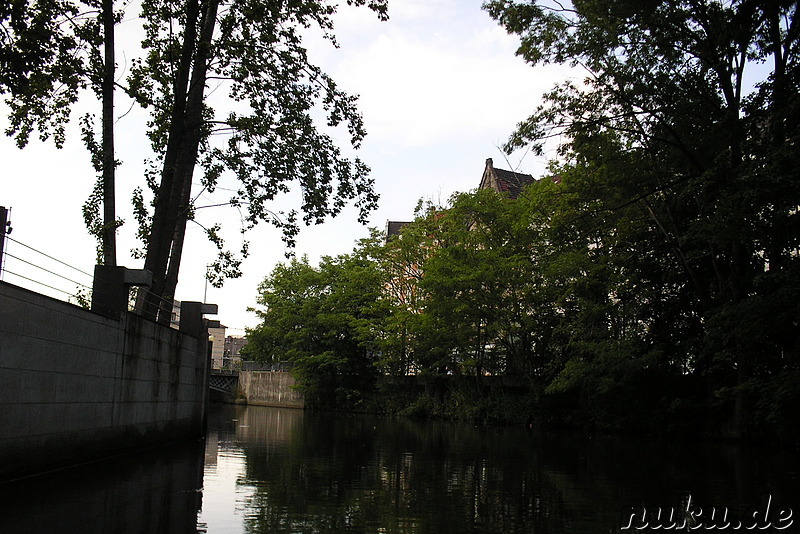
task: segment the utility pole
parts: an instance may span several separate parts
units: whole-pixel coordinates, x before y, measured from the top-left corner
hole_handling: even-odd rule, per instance
[[[4,255],[4,251],[6,236],[10,231],[8,217],[8,210],[4,206],[0,206],[0,273],[2,273]]]
[[[212,265],[207,264],[205,279],[204,297],[203,302],[207,302],[207,294],[208,278],[209,270],[211,266]]]

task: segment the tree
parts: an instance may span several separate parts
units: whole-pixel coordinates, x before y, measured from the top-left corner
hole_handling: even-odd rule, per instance
[[[94,68],[92,52],[102,40],[96,18],[96,12],[85,4],[68,0],[32,4],[28,2],[3,2],[0,6],[0,91],[5,95],[9,111],[9,126],[5,133],[14,137],[19,148],[26,146],[32,133],[38,130],[42,141],[52,137],[57,147],[61,147],[65,139],[65,129],[72,105],[77,101],[80,91],[87,88]]]
[[[224,174],[235,176],[241,184],[228,203],[245,211],[245,230],[266,219],[283,229],[285,241],[291,246],[299,229],[299,218],[308,225],[338,214],[349,201],[354,200],[362,223],[378,201],[366,165],[358,159],[347,159],[326,128],[346,127],[351,147],[357,149],[366,134],[354,97],[339,89],[335,82],[309,59],[302,37],[314,25],[336,46],[332,21],[338,5],[326,2],[234,2],[229,4],[216,0],[150,0],[141,4],[145,38],[142,43],[143,57],[133,59],[124,92],[152,112],[148,136],[157,160],[152,162],[147,182],[153,195],[151,215],[143,188],[135,190],[134,207],[144,245],[145,268],[153,272],[153,288],[139,293],[137,307],[146,317],[168,320],[179,271],[187,221],[193,220],[192,181],[197,164],[202,169],[201,190],[213,191]],[[0,87],[10,93],[11,129],[21,147],[36,128],[44,138],[52,133],[60,147],[71,107],[81,90],[91,86],[104,96],[103,140],[97,143],[89,115],[82,120],[84,140],[92,152],[94,165],[103,175],[83,211],[90,231],[102,239],[107,261],[112,264],[114,232],[120,223],[113,215],[113,135],[110,125],[113,72],[113,23],[121,14],[111,12],[111,1],[84,3],[64,1],[44,3],[15,2],[0,9],[0,23],[5,31],[0,52]],[[240,259],[224,249],[218,225],[205,229],[210,239],[218,246],[219,255],[212,271],[214,284],[239,273]],[[269,203],[289,190],[294,181],[302,194],[301,206],[286,213],[271,212]],[[207,105],[209,83],[228,90],[228,107]],[[387,19],[387,0],[348,0],[349,5],[367,5],[383,20]],[[105,28],[105,56],[99,54]],[[105,204],[104,218],[99,215],[101,198]],[[325,128],[316,125],[319,116],[324,116]],[[240,255],[248,254],[246,241]]]
[[[282,228],[290,245],[298,230],[296,210],[279,216],[268,209],[269,202],[289,189],[289,183],[296,181],[301,189],[304,223],[319,223],[328,215],[337,215],[348,200],[355,199],[361,222],[377,202],[366,164],[344,158],[330,135],[318,130],[313,119],[316,105],[325,110],[328,126],[346,125],[352,146],[357,149],[365,134],[362,120],[355,107],[355,98],[341,91],[332,79],[309,61],[300,30],[316,24],[334,44],[332,17],[337,7],[325,2],[236,2],[225,6],[218,0],[155,1],[143,3],[146,34],[143,48],[149,53],[134,66],[129,80],[130,90],[142,104],[154,107],[150,139],[161,160],[152,218],[148,222],[145,267],[153,272],[153,286],[149,295],[170,301],[176,287],[186,223],[192,216],[191,189],[196,163],[203,169],[202,188],[212,192],[223,172],[235,174],[242,186],[229,202],[245,209],[248,228],[266,218]],[[210,80],[222,80],[227,86],[231,100],[240,103],[225,115],[207,106],[205,88]],[[221,249],[215,272],[236,275],[239,266],[223,249],[215,227],[207,231]],[[136,305],[147,316],[155,317],[159,300],[149,300],[144,292]],[[368,3],[381,19],[386,19],[386,1],[376,0]],[[215,143],[214,134],[226,134],[226,143]],[[366,4],[364,0],[347,3]]]
[[[425,374],[469,374],[480,378],[484,373],[534,376],[541,372],[542,362],[533,354],[541,349],[549,316],[550,288],[542,281],[543,265],[547,252],[543,211],[532,207],[546,196],[553,183],[544,179],[526,193],[527,201],[511,199],[489,190],[455,194],[444,207],[420,203],[415,221],[403,228],[400,235],[390,240],[378,257],[387,279],[387,299],[391,310],[386,322],[384,358],[390,368]]]
[[[422,285],[430,297],[423,307],[446,336],[445,349],[448,354],[458,355],[460,367],[479,378],[484,374],[517,374],[530,367],[532,347],[531,322],[539,310],[534,310],[532,298],[536,290],[535,256],[532,252],[532,235],[517,202],[492,191],[480,190],[473,193],[455,195],[439,220],[440,232],[447,235],[446,244],[426,261]],[[456,372],[451,362],[450,371]]]
[[[628,216],[609,218],[612,225],[634,220],[639,230],[630,236],[632,257],[624,283],[649,278],[671,302],[681,302],[683,317],[695,316],[701,350],[687,353],[683,364],[691,373],[707,377],[710,398],[732,398],[736,424],[740,436],[757,419],[752,410],[797,396],[776,383],[766,391],[782,390],[783,399],[766,401],[765,382],[798,370],[800,343],[797,325],[796,283],[789,280],[798,270],[797,200],[800,186],[795,145],[798,134],[798,26],[796,2],[720,2],[709,0],[637,3],[588,0],[567,7],[505,1],[487,2],[486,9],[509,31],[522,37],[518,53],[531,63],[565,62],[583,66],[589,74],[582,87],[570,82],[555,88],[531,117],[521,123],[507,146],[538,145],[553,135],[563,135],[562,160],[568,169],[584,173],[585,178],[563,184],[582,199],[582,221],[603,213],[629,212]],[[770,69],[750,87],[748,75]],[[673,269],[682,274],[678,279],[666,274]],[[657,256],[669,253],[669,262]]]
[[[248,331],[247,355],[262,361],[288,361],[310,407],[356,406],[362,394],[372,389],[377,373],[375,327],[383,307],[378,305],[383,291],[382,276],[369,252],[375,248],[375,238],[361,242],[352,254],[322,258],[318,267],[311,266],[305,258],[278,265],[259,287],[258,304],[263,308],[257,311],[262,324]]]
[[[91,88],[103,102],[102,117],[102,140],[98,143],[93,132],[91,115],[82,118],[83,139],[92,156],[92,162],[99,175],[98,183],[84,207],[84,217],[88,230],[98,238],[98,261],[108,265],[116,265],[116,230],[122,223],[116,219],[115,202],[115,161],[113,135],[114,49],[114,27],[116,20],[112,0],[77,2],[67,0],[54,2],[9,2],[0,7],[0,27],[4,33],[0,45],[0,92],[6,93],[10,114],[10,124],[5,134],[15,137],[20,149],[27,145],[30,134],[37,129],[43,141],[53,136],[57,148],[61,148],[65,139],[65,129],[70,117],[70,110],[84,89]]]
[[[384,274],[384,292],[382,301],[388,309],[376,338],[379,342],[381,355],[380,367],[389,375],[404,376],[419,370],[415,352],[418,346],[417,339],[420,329],[421,309],[425,296],[420,286],[423,266],[428,253],[424,243],[426,234],[422,225],[415,224],[404,227],[401,235],[390,237],[376,256],[379,270]]]

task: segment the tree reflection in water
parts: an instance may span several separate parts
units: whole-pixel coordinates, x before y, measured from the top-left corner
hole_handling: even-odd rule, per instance
[[[208,492],[210,480],[224,475],[210,463],[210,456],[226,462],[239,457],[241,470],[234,473],[237,499],[233,515],[242,514],[240,532],[256,533],[323,532],[385,533],[510,532],[545,534],[615,532],[621,528],[625,508],[646,503],[656,506],[674,506],[690,491],[695,502],[722,504],[736,510],[759,504],[761,495],[768,492],[788,506],[797,501],[796,481],[786,474],[790,470],[775,456],[728,445],[710,444],[680,446],[630,438],[530,433],[518,428],[483,427],[466,424],[379,418],[361,415],[323,414],[276,408],[228,407],[215,412],[209,433],[204,506],[223,496]],[[204,511],[200,516],[210,524],[224,519]]]

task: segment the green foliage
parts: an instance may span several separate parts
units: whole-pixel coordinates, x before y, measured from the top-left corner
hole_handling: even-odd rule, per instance
[[[268,221],[283,229],[285,240],[291,245],[299,229],[299,218],[309,225],[338,214],[350,199],[355,201],[362,222],[378,202],[366,165],[359,160],[347,160],[326,129],[319,127],[313,117],[318,110],[325,112],[327,128],[342,125],[349,132],[351,145],[357,149],[367,132],[356,108],[356,98],[340,90],[332,78],[310,62],[303,41],[303,30],[316,25],[333,44],[333,18],[337,5],[326,2],[265,3],[254,1],[236,2],[226,6],[209,25],[213,2],[150,0],[142,4],[146,35],[142,45],[145,55],[133,63],[128,81],[130,95],[153,112],[148,135],[154,151],[162,158],[162,179],[170,164],[186,156],[201,167],[200,181],[204,189],[213,193],[222,174],[235,176],[241,184],[229,202],[243,211],[247,229],[261,221]],[[228,91],[229,104],[212,108],[204,101],[192,101],[191,89],[207,80],[218,80],[221,89]],[[172,154],[184,125],[176,124],[183,114],[197,113],[196,139],[185,156]],[[303,194],[299,212],[276,213],[270,210],[270,201],[289,191],[293,182]],[[369,7],[386,20],[386,1],[369,2]],[[219,272],[232,266],[220,247]],[[146,206],[137,199],[138,211]]]
[[[352,201],[362,224],[378,202],[367,164],[350,156],[335,140],[334,129],[345,129],[348,148],[358,149],[367,133],[354,96],[342,91],[332,78],[311,62],[303,39],[313,27],[336,47],[332,24],[337,2],[265,2],[250,0],[225,4],[219,0],[147,0],[139,4],[144,33],[140,50],[126,50],[130,63],[128,80],[115,82],[128,97],[151,113],[146,135],[155,154],[146,175],[147,188],[137,187],[133,194],[134,213],[139,226],[137,234],[147,251],[135,251],[155,277],[150,293],[170,300],[175,293],[187,221],[194,221],[198,191],[213,193],[224,176],[240,183],[225,204],[236,207],[243,214],[242,234],[263,220],[281,228],[285,242],[292,246],[301,224],[316,224],[339,213]],[[102,13],[111,2],[58,0],[53,2],[31,2],[23,0],[0,4],[0,87],[11,112],[7,134],[15,136],[21,148],[36,129],[43,139],[52,136],[60,148],[71,108],[82,90],[91,88],[100,96],[101,82],[108,77],[100,51],[103,42]],[[81,132],[96,170],[110,171],[83,206],[83,217],[91,234],[108,238],[121,223],[107,212],[100,218],[100,201],[113,205],[111,166],[118,164],[96,139],[94,119],[89,113],[81,120]],[[227,249],[216,224],[204,229],[219,253],[208,278],[215,284],[240,275],[241,260],[248,255],[246,241],[237,253]],[[300,192],[300,203],[285,212],[274,212],[273,201],[294,189]],[[382,20],[388,19],[386,0],[354,0],[346,3],[370,8]],[[159,310],[143,298],[137,305],[141,313],[155,319]],[[121,20],[123,12],[113,12],[110,22]],[[202,176],[193,182],[196,166]]]
[[[264,361],[289,361],[310,406],[357,406],[361,396],[369,390],[377,372],[373,324],[381,312],[380,301],[382,289],[380,273],[367,255],[373,241],[367,240],[352,254],[334,258],[324,257],[318,267],[311,266],[306,258],[277,266],[260,286],[258,304],[264,308],[258,312],[263,324],[248,331],[247,356]]]
[[[341,126],[347,129],[351,147],[357,150],[366,133],[353,97],[340,90],[329,76],[310,62],[302,37],[307,28],[316,27],[335,44],[332,19],[337,4],[325,2],[266,3],[249,0],[222,6],[220,0],[200,1],[151,0],[142,4],[145,34],[142,46],[147,54],[133,62],[128,82],[130,95],[153,111],[148,136],[157,155],[160,172],[154,196],[152,218],[139,190],[135,198],[136,220],[149,225],[146,235],[145,268],[154,272],[152,293],[170,299],[175,290],[187,221],[194,220],[192,181],[196,165],[203,171],[199,181],[204,191],[214,192],[222,175],[234,176],[240,184],[227,203],[243,212],[242,234],[261,221],[267,221],[282,229],[284,242],[293,246],[301,218],[305,224],[320,223],[325,217],[338,215],[349,201],[355,201],[361,223],[378,202],[368,168],[361,160],[346,158],[328,130]],[[240,259],[248,254],[246,242],[238,255],[227,250],[215,226],[205,231],[219,251],[209,276],[218,285],[224,278],[240,276]],[[278,214],[269,208],[274,200],[294,188],[302,193],[299,207]],[[226,103],[211,107],[204,89],[211,80],[229,94]],[[155,305],[143,298],[137,305],[144,315],[163,320]],[[366,4],[382,19],[386,19],[386,0],[379,0]],[[322,115],[327,120],[322,127],[314,117]]]
[[[792,3],[650,2],[646,5],[593,0],[574,3],[574,10],[506,1],[487,2],[486,8],[506,29],[522,38],[518,53],[533,64],[571,62],[589,72],[583,84],[569,83],[556,87],[510,139],[508,149],[531,144],[538,148],[555,135],[563,139],[559,169],[565,202],[553,217],[553,245],[567,248],[555,271],[567,291],[561,301],[565,322],[559,334],[568,359],[549,391],[577,391],[588,408],[595,406],[610,384],[635,382],[641,369],[666,376],[703,377],[710,395],[732,408],[739,435],[747,432],[754,405],[764,407],[780,388],[767,378],[796,372],[800,362],[796,300],[792,304],[785,296],[797,293],[797,279],[789,280],[798,265],[798,187],[796,140],[798,136],[798,39],[797,5]],[[747,85],[757,75],[759,83]]]
[[[87,288],[78,286],[76,289],[76,293],[72,297],[77,305],[85,309],[91,309],[91,290]]]
[[[575,2],[573,9],[506,1],[488,2],[488,12],[521,38],[520,54],[531,63],[568,62],[587,68],[588,79],[556,87],[510,139],[507,148],[541,144],[558,135],[563,141],[549,174],[512,199],[486,190],[454,195],[444,207],[420,203],[415,221],[381,247],[375,242],[342,264],[362,258],[375,280],[370,300],[347,299],[348,315],[362,319],[357,330],[346,321],[326,323],[339,335],[373,351],[370,370],[385,374],[371,403],[394,414],[513,421],[536,419],[543,422],[652,433],[703,433],[741,437],[763,435],[797,439],[789,414],[798,394],[796,376],[800,367],[800,249],[798,155],[800,112],[796,6],[787,4],[650,2],[646,5],[594,0]],[[342,354],[326,345],[308,350],[304,370],[319,385],[346,365]],[[329,267],[294,266],[306,292]],[[774,66],[772,73],[748,89],[745,74],[764,61]],[[295,330],[277,331],[271,342],[277,345],[316,331],[293,323]],[[524,394],[506,398],[496,393],[514,389],[495,382],[510,379]],[[302,301],[321,311],[330,305],[310,292]],[[329,317],[324,311],[306,320],[310,326]],[[396,381],[404,378],[419,381],[415,387]],[[373,394],[361,389],[362,400]]]
[[[56,0],[44,2],[11,1],[0,4],[0,90],[10,111],[6,134],[14,137],[20,148],[26,146],[32,133],[37,130],[42,141],[52,137],[58,148],[64,144],[65,130],[72,106],[77,102],[80,91],[89,87],[99,74],[97,48],[101,41],[98,6],[95,2],[80,2],[68,0]]]

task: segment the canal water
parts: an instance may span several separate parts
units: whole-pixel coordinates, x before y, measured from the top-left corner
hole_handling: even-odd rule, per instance
[[[289,409],[216,405],[211,412],[206,440],[163,447],[0,486],[0,534],[35,533],[232,533],[483,533],[588,534],[666,530],[693,525],[700,530],[733,530],[742,519],[741,531],[751,526],[766,532],[800,532],[800,474],[797,455],[718,443],[685,443],[612,436],[542,433],[525,429],[341,414],[322,414]]]

